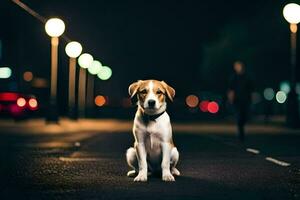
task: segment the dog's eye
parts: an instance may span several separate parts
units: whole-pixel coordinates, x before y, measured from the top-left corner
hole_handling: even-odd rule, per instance
[[[145,89],[143,90],[141,90],[140,93],[143,94],[147,94],[147,90]]]
[[[162,94],[163,92],[159,90],[155,93],[158,94]]]

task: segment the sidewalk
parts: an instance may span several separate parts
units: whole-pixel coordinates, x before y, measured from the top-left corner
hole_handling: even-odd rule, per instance
[[[33,119],[24,121],[16,122],[12,120],[0,120],[0,128],[1,132],[10,133],[23,134],[64,134],[80,132],[96,133],[99,132],[112,132],[110,133],[119,132],[130,132],[132,128],[132,120],[104,119],[80,119],[76,121],[65,118],[61,118],[58,124],[47,124],[44,119]],[[236,133],[236,128],[234,123],[226,121],[222,122],[199,122],[183,123],[172,123],[173,130],[176,134],[176,132],[184,132],[202,134],[202,133],[207,134],[226,134],[230,135]],[[300,134],[300,129],[290,129],[282,125],[278,125],[278,123],[272,122],[268,124],[259,123],[254,121],[250,124],[246,126],[246,131],[250,134],[287,134],[291,133],[296,134]]]

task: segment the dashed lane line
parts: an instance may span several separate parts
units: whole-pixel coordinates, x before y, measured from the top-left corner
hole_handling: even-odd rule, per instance
[[[281,166],[286,167],[290,166],[292,164],[282,161],[281,161],[271,157],[267,157],[265,158],[268,162],[269,161],[273,163]]]
[[[259,150],[251,148],[247,148],[246,151],[254,154],[258,154],[261,152]]]

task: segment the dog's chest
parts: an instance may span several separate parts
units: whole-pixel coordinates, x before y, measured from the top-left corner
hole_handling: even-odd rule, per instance
[[[165,128],[161,123],[153,121],[154,122],[150,121],[146,126],[146,143],[148,147],[148,151],[149,150],[151,149],[152,151],[156,149],[157,150],[159,150],[161,145],[161,142],[164,140],[166,132]]]
[[[161,127],[159,123],[154,121],[151,121],[146,124],[145,123],[146,132],[149,134],[154,136],[152,137],[158,137],[159,135],[159,133],[161,129]]]

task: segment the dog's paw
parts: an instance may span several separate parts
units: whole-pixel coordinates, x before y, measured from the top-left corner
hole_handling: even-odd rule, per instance
[[[169,172],[167,173],[163,173],[162,178],[163,181],[167,181],[167,182],[171,181],[175,181],[175,179],[173,175]]]
[[[147,173],[140,173],[135,177],[134,182],[146,182],[147,180]]]
[[[128,171],[127,174],[128,177],[134,177],[136,175],[136,171],[134,170],[130,170],[132,171]]]
[[[176,176],[180,176],[180,172],[177,168],[173,167],[171,170],[171,174]]]

